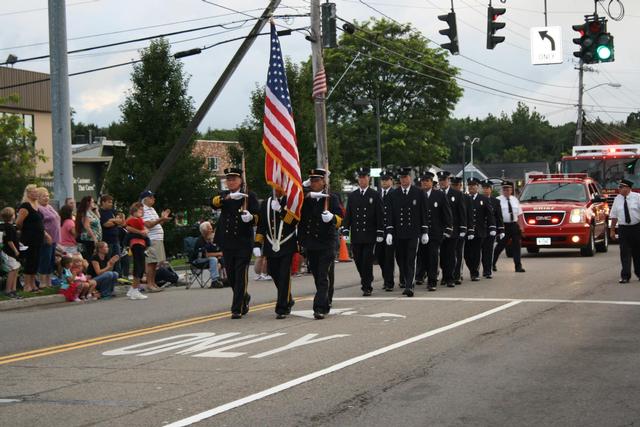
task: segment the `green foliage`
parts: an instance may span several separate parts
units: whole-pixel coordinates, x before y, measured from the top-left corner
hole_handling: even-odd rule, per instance
[[[29,129],[25,128],[20,115],[2,114],[0,118],[0,183],[0,207],[11,206],[17,206],[22,197],[24,189],[27,184],[36,182],[35,172],[36,162],[46,160],[42,151],[35,148],[35,136]],[[19,102],[14,96],[7,98],[0,98],[0,105]]]
[[[212,140],[225,141],[237,141],[239,133],[237,129],[214,129],[208,128],[206,132],[198,137],[198,139]]]
[[[175,60],[170,54],[170,46],[165,39],[150,42],[150,46],[142,51],[142,62],[135,66],[131,76],[133,86],[121,107],[122,115],[122,123],[110,125],[111,138],[123,140],[127,145],[127,150],[117,150],[106,181],[108,190],[120,203],[126,205],[136,200],[177,140],[181,132],[192,118],[194,111],[192,98],[187,95],[188,78],[184,76],[181,63]],[[157,207],[191,211],[205,204],[213,192],[213,182],[201,159],[192,156],[193,140],[179,158],[165,180],[157,191]]]

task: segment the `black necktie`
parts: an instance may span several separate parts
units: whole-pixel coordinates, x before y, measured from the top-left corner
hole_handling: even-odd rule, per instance
[[[507,198],[508,210],[510,215],[511,221],[512,222],[514,222],[514,217],[513,208],[510,202],[510,198]]]
[[[404,195],[406,196],[408,193],[408,189],[404,189]]]
[[[627,196],[624,196],[624,213],[626,225],[631,223],[631,217],[627,201]]]

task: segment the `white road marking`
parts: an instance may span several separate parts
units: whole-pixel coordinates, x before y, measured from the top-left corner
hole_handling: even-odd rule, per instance
[[[180,420],[167,425],[169,427],[181,427],[190,425],[239,407],[275,394],[288,389],[343,369],[369,359],[400,348],[475,321],[481,319],[519,304],[519,299],[442,327],[428,331],[424,333],[344,361],[329,367],[314,372],[292,380],[245,397]]]
[[[363,315],[362,314],[363,317],[380,318],[390,317],[395,318],[406,318],[406,316],[397,314],[389,313],[375,313],[377,314]]]
[[[604,300],[575,300],[553,299],[532,299],[510,298],[473,298],[437,297],[415,297],[411,298],[401,297],[344,297],[340,298],[333,298],[334,301],[401,301],[405,302],[420,301],[452,301],[475,302],[505,302],[518,301],[526,303],[560,303],[583,304],[600,304],[621,305],[640,306],[640,301],[626,301]]]
[[[19,399],[0,399],[0,404],[5,403],[11,403],[20,402],[23,400]]]

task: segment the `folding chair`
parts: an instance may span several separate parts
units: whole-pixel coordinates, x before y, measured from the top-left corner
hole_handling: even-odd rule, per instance
[[[183,252],[186,256],[187,270],[185,274],[186,289],[190,289],[193,284],[198,284],[202,288],[209,287],[211,284],[211,279],[210,275],[204,273],[209,270],[209,264],[208,260],[200,258],[196,246],[198,239],[197,237],[186,237],[183,241]]]

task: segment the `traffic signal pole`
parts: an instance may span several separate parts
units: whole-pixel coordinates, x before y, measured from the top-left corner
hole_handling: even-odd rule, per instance
[[[576,132],[575,145],[580,146],[582,145],[583,133],[583,102],[584,86],[583,82],[584,68],[584,64],[581,58],[578,69],[579,71],[579,85],[578,108],[578,112]]]
[[[317,158],[317,167],[322,168],[328,168],[328,151],[326,121],[327,123],[325,100],[325,96],[319,96],[314,98],[315,121]],[[322,40],[320,26],[321,28],[320,0],[311,0],[310,7],[311,34],[310,39],[312,51],[312,70],[314,78],[319,70],[324,69],[322,51]]]

